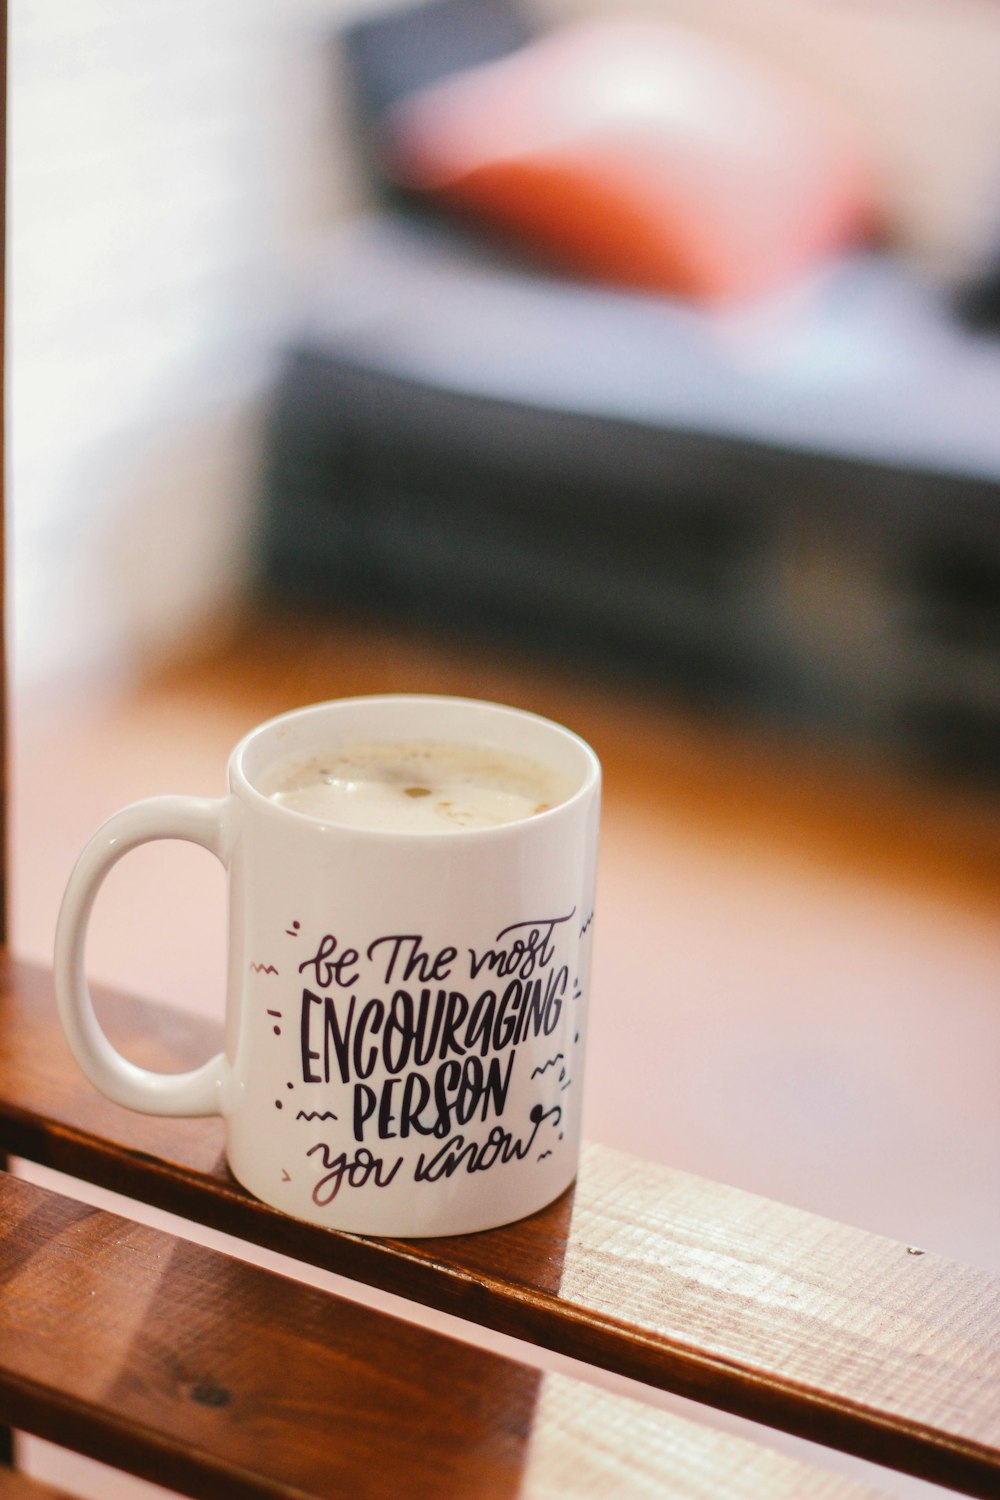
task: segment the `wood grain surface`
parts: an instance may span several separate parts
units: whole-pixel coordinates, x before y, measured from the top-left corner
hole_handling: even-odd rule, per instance
[[[66,1491],[54,1488],[49,1485],[8,1468],[0,1467],[0,1500],[72,1500]]]
[[[874,1493],[848,1480],[561,1376],[541,1372],[5,1176],[0,1183],[0,1411],[17,1426],[191,1495],[329,1496],[498,1500],[522,1496],[676,1496],[680,1500],[705,1500],[723,1494],[742,1500],[850,1500]]]
[[[9,962],[0,1002],[0,1147],[257,1243],[632,1377],[977,1495],[1000,1495],[1000,1281],[980,1271],[742,1192],[595,1147],[585,1148],[578,1184],[547,1210],[508,1228],[451,1240],[401,1241],[366,1239],[300,1223],[253,1200],[227,1173],[221,1120],[159,1120],[113,1107],[87,1084],[65,1049],[46,972]],[[106,995],[99,1004],[110,1035],[137,1062],[167,1070],[190,1066],[219,1041],[211,1026],[179,1013]]]

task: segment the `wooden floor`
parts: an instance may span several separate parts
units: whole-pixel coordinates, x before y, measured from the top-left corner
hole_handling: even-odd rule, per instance
[[[175,663],[141,684],[22,704],[14,742],[14,939],[24,956],[48,957],[61,888],[80,844],[104,816],[126,801],[164,791],[221,793],[229,748],[257,721],[293,706],[339,695],[402,690],[473,695],[521,705],[561,720],[590,740],[603,761],[606,776],[585,1125],[589,1137],[1000,1270],[1000,825],[995,807],[830,754],[825,756],[679,711],[634,684],[588,681],[578,672],[384,629],[260,618],[202,656]],[[138,851],[112,874],[95,917],[90,953],[91,974],[204,1013],[220,1009],[224,969],[222,871],[209,856],[186,846],[162,845]]]

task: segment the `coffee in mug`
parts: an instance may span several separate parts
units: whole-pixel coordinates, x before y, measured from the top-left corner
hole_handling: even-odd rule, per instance
[[[67,886],[56,937],[55,978],[61,1018],[74,1054],[93,1083],[117,1103],[152,1113],[224,1115],[227,1159],[235,1177],[255,1196],[302,1219],[353,1232],[402,1236],[447,1235],[486,1229],[531,1214],[560,1194],[575,1177],[579,1146],[601,770],[592,750],[569,730],[526,712],[473,700],[408,696],[338,700],[284,715],[250,732],[230,757],[228,794],[220,799],[160,796],[121,810],[90,839]],[[187,838],[215,852],[229,872],[229,969],[224,1050],[190,1073],[166,1076],[140,1068],[117,1053],[99,1027],[86,983],[83,955],[89,913],[106,871],[132,847],[157,838]]]
[[[305,762],[275,769],[269,796],[281,806],[326,821],[375,830],[432,834],[495,827],[545,812],[572,793],[572,782],[539,762],[483,745],[392,741],[325,748]]]

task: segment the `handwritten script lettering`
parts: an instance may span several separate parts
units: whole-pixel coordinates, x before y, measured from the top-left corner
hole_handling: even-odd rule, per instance
[[[391,932],[354,945],[335,932],[325,932],[297,970],[301,978],[297,1045],[303,1085],[320,1087],[321,1110],[299,1109],[296,1121],[339,1120],[340,1140],[317,1141],[306,1150],[319,1172],[311,1195],[318,1206],[332,1204],[343,1190],[386,1189],[404,1172],[415,1183],[435,1183],[558,1153],[555,1131],[563,1117],[563,1104],[551,1102],[554,1090],[570,1087],[555,1064],[567,1056],[579,1031],[570,1013],[581,996],[576,946],[580,938],[575,906],[561,915],[511,922],[483,947],[429,944],[420,932]],[[547,1124],[546,1139],[536,1145],[539,1133]]]

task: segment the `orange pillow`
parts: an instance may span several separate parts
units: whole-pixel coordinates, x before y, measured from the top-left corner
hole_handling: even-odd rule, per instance
[[[747,295],[779,285],[806,264],[866,233],[874,218],[867,168],[843,123],[798,86],[714,42],[660,21],[638,20],[584,22],[524,47],[509,57],[462,72],[398,103],[382,123],[381,152],[384,169],[403,187],[424,193],[537,249],[558,266],[617,284],[709,299]]]

